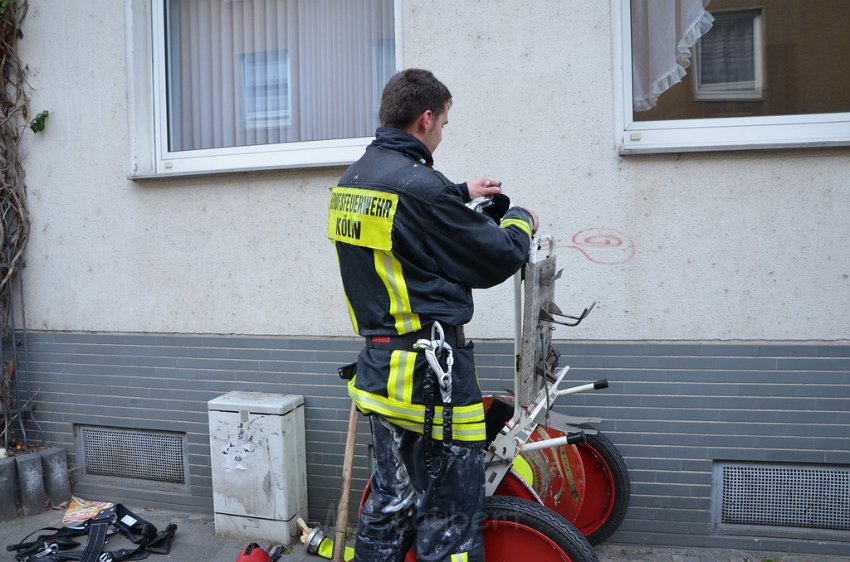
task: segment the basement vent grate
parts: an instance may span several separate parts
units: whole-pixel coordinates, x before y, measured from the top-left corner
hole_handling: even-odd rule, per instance
[[[850,527],[850,467],[804,466],[753,463],[725,464],[721,466],[722,496],[719,523],[727,525],[753,525],[792,528],[849,531]]]
[[[186,474],[185,434],[180,433],[133,430],[95,426],[77,426],[77,446],[87,475],[92,475],[116,477],[177,484],[186,484]]]

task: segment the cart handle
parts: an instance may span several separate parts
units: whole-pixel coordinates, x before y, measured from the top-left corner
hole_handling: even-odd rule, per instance
[[[518,453],[526,452],[541,449],[566,445],[571,445],[585,443],[586,439],[584,432],[579,432],[560,437],[525,443],[517,446]]]
[[[580,385],[557,391],[557,396],[564,396],[587,391],[604,389],[608,387],[608,379],[603,379],[583,385]]]

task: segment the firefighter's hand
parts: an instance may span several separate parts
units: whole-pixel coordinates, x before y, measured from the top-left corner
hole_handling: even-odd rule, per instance
[[[532,218],[532,234],[536,234],[539,228],[539,220],[537,214],[533,211],[529,209],[526,209],[530,214]]]
[[[467,182],[468,193],[471,201],[480,197],[484,197],[491,198],[496,195],[502,193],[501,182],[485,176],[474,179]]]

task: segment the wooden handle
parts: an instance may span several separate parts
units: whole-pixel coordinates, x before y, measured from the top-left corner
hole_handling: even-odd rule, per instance
[[[358,417],[358,413],[355,405],[352,400],[344,456],[342,479],[342,492],[338,506],[333,555],[332,561],[342,562],[345,545],[345,536],[348,524],[348,506],[351,487],[351,478],[354,454]]]

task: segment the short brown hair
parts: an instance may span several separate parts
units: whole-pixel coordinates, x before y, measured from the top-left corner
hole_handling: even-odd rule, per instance
[[[434,76],[430,71],[421,69],[407,69],[397,73],[390,78],[383,90],[379,115],[382,126],[403,129],[408,128],[425,110],[430,110],[438,115],[451,106],[452,100],[451,94],[447,87]]]

